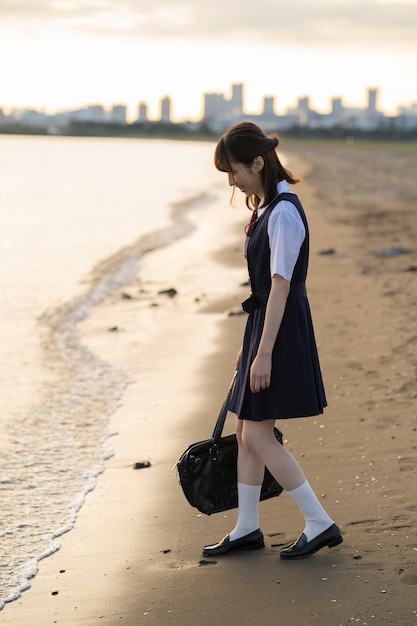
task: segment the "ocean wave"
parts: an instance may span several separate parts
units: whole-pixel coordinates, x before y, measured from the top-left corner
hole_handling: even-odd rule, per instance
[[[89,315],[104,299],[132,281],[138,273],[140,260],[147,252],[167,245],[190,234],[195,227],[188,217],[190,210],[215,198],[204,191],[171,204],[171,222],[169,226],[141,236],[131,245],[120,250],[95,266],[87,280],[84,294],[49,311],[44,312],[38,321],[42,342],[47,378],[41,401],[30,414],[15,419],[9,428],[10,445],[0,460],[0,503],[2,510],[0,525],[2,572],[0,583],[0,608],[19,597],[21,593],[30,587],[30,579],[36,575],[39,561],[51,555],[61,547],[56,539],[72,529],[87,495],[94,488],[97,478],[104,470],[104,463],[112,454],[109,429],[109,418],[120,405],[125,387],[134,381],[133,375],[114,364],[101,359],[81,342],[77,330],[78,323]]]

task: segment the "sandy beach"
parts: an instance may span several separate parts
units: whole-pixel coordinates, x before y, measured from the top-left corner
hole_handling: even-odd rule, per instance
[[[79,513],[75,528],[61,538],[61,550],[41,562],[31,588],[0,612],[0,624],[6,626],[173,625],[344,626],[348,624],[406,626],[417,623],[417,508],[415,483],[417,463],[417,325],[417,194],[415,182],[416,146],[289,141],[282,145],[290,168],[304,180],[296,187],[310,222],[311,244],[308,288],[329,406],[321,417],[279,422],[287,446],[299,460],[309,481],[344,534],[344,543],[330,551],[326,549],[309,559],[290,563],[279,560],[279,548],[297,538],[303,527],[301,516],[288,495],[262,503],[260,516],[267,547],[262,551],[235,554],[219,559],[202,559],[201,546],[221,539],[235,524],[235,511],[208,517],[191,508],[183,496],[174,467],[176,460],[189,443],[209,437],[230,381],[246,318],[236,314],[247,293],[242,231],[249,217],[243,208],[230,208],[226,176],[218,205],[214,211],[197,202],[187,215],[194,224],[202,223],[191,235],[164,248],[150,251],[142,260],[137,279],[101,304],[78,328],[83,341],[93,352],[131,372],[132,381],[111,421],[113,455]],[[151,466],[133,470],[134,463],[147,461]],[[232,431],[235,424],[231,415],[227,430]],[[176,294],[159,293],[174,287]]]

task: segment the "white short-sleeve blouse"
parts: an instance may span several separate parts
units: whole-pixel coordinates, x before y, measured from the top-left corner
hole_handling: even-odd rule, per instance
[[[294,204],[286,200],[281,200],[273,209],[269,217],[268,224],[268,232],[271,255],[270,256],[270,262],[271,276],[278,274],[290,282],[293,272],[300,250],[306,234],[304,225],[300,215]],[[280,181],[277,186],[277,193],[293,193],[286,181]],[[258,210],[258,219],[265,209],[260,207]]]

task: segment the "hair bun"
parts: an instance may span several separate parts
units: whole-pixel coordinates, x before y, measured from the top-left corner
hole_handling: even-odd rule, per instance
[[[272,150],[276,149],[279,144],[279,138],[275,135],[271,137],[268,137],[268,150]]]

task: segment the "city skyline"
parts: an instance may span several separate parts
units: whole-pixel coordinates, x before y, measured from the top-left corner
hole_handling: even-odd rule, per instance
[[[204,106],[207,96],[213,95],[226,97],[231,97],[233,85],[242,85],[243,91],[243,109],[246,114],[251,115],[262,114],[265,98],[273,100],[276,114],[284,114],[295,107],[301,99],[308,100],[312,110],[325,114],[331,111],[334,99],[340,99],[344,107],[363,109],[367,107],[367,95],[371,89],[376,92],[376,109],[381,112],[386,113],[379,105],[381,95],[380,88],[367,86],[362,96],[361,102],[357,103],[346,102],[342,94],[331,94],[327,107],[323,109],[316,108],[313,98],[308,94],[299,94],[294,101],[287,106],[281,108],[277,106],[278,94],[259,94],[259,107],[255,110],[250,110],[246,105],[246,85],[235,81],[229,85],[226,92],[216,91],[211,92],[207,91],[200,94],[201,102],[201,117],[193,116],[193,121],[200,121],[204,119]],[[144,99],[138,100],[135,109],[129,113],[127,104],[119,100],[108,104],[96,101],[80,103],[77,107],[65,107],[52,111],[31,107],[10,107],[10,111],[22,112],[31,110],[52,115],[74,111],[79,111],[94,107],[102,107],[106,112],[110,112],[115,108],[123,109],[125,106],[128,121],[134,121],[141,117],[139,111],[146,111],[145,118],[151,121],[157,121],[163,118],[167,119],[167,102],[169,102],[169,113],[168,118],[172,118],[172,111],[175,106],[175,100],[168,94],[162,94],[158,100],[156,114],[151,116],[148,115],[150,104]],[[406,103],[397,103],[393,113],[397,113],[402,108],[410,108],[417,105],[417,89],[415,99]],[[0,110],[4,107],[0,101]],[[162,112],[165,107],[165,114]]]
[[[245,87],[243,83],[232,83],[228,94],[216,92],[206,92],[202,95],[204,99],[203,114],[200,120],[178,123],[185,130],[192,133],[205,132],[220,133],[233,124],[245,119],[257,123],[268,131],[295,129],[348,129],[362,131],[385,130],[408,131],[417,129],[417,102],[413,102],[410,106],[399,106],[397,115],[386,115],[379,107],[379,90],[375,87],[367,89],[365,106],[346,106],[341,97],[332,97],[329,111],[323,112],[316,110],[309,97],[299,97],[294,105],[278,112],[275,105],[275,96],[263,96],[262,110],[258,112],[248,111],[245,106]],[[101,103],[89,104],[80,108],[59,111],[53,114],[44,113],[33,109],[14,110],[8,115],[0,108],[0,132],[17,129],[57,134],[74,131],[81,123],[84,129],[95,127],[95,133],[99,127],[104,132],[125,132],[121,129],[129,127],[133,132],[150,130],[153,125],[174,126],[178,124],[172,119],[171,113],[173,104],[169,96],[163,96],[159,103],[159,114],[157,119],[149,119],[147,102],[139,102],[134,120],[128,119],[126,105],[119,103],[106,108]]]
[[[332,96],[342,96],[347,105],[358,106],[368,85],[377,85],[381,94],[380,108],[388,114],[395,113],[397,105],[407,105],[414,101],[417,81],[417,0],[281,0],[258,0],[255,7],[245,0],[213,0],[209,3],[197,3],[193,0],[124,0],[80,1],[17,0],[0,4],[0,51],[3,61],[0,73],[2,85],[1,104],[8,111],[11,107],[44,109],[49,112],[80,106],[84,103],[99,102],[107,106],[117,102],[127,103],[131,117],[135,113],[138,102],[144,100],[150,103],[150,117],[157,117],[160,98],[168,92],[174,103],[172,115],[174,121],[201,119],[203,92],[227,92],[231,81],[246,84],[246,104],[248,111],[260,111],[262,95],[276,94],[278,111],[292,106],[298,97],[308,94],[317,110],[326,111]]]

